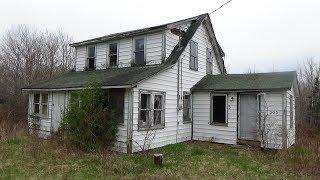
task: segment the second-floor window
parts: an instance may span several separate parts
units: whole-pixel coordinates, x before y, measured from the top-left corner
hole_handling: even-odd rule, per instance
[[[144,38],[138,38],[134,40],[135,49],[134,50],[134,56],[135,64],[140,65],[144,65],[146,64],[145,59],[145,55]]]
[[[96,52],[95,50],[95,46],[91,46],[87,48],[87,70],[94,70],[95,68],[95,56]]]
[[[109,46],[109,63],[110,67],[115,67],[117,66],[118,56],[118,48],[117,43],[111,43]]]
[[[213,53],[211,49],[207,48],[206,51],[206,73],[208,74],[212,74],[213,70]]]
[[[190,43],[190,60],[189,65],[190,69],[197,71],[198,69],[198,44],[196,42],[191,40]]]

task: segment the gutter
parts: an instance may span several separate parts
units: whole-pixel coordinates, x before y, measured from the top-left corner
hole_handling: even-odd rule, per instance
[[[86,88],[84,87],[73,87],[75,88],[69,87],[71,88],[51,88],[53,89],[49,88],[22,88],[22,91],[61,91],[76,90],[80,90]],[[122,86],[103,86],[100,88],[105,89],[112,89],[119,88],[117,89],[122,88],[131,88],[135,86],[131,85],[124,85]]]

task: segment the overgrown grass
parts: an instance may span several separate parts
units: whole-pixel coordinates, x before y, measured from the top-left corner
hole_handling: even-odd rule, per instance
[[[14,136],[0,140],[0,179],[22,179],[26,178],[39,179],[107,179],[116,177],[137,178],[184,178],[188,177],[199,178],[232,178],[241,179],[245,178],[258,179],[282,179],[320,176],[319,164],[320,166],[319,148],[314,147],[311,142],[305,142],[313,140],[315,144],[320,140],[320,136],[316,131],[312,131],[308,140],[302,141],[299,135],[297,139],[298,144],[294,147],[287,150],[275,151],[272,150],[262,151],[258,148],[257,149],[244,146],[234,146],[204,142],[189,142],[166,146],[162,148],[152,150],[142,154],[138,153],[132,154],[122,154],[102,149],[89,153],[81,151],[72,147],[60,143],[52,139],[44,140],[40,140],[28,135],[20,135]],[[162,167],[157,166],[153,164],[153,153],[162,153],[164,156],[164,163]]]

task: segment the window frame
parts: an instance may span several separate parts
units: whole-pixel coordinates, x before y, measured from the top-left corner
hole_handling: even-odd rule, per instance
[[[189,69],[191,70],[198,71],[198,55],[199,57],[198,48],[198,43],[192,40],[190,40],[189,47],[190,48],[189,53]],[[192,54],[192,44],[194,44],[196,48],[196,55],[194,56]],[[192,64],[193,59],[194,57],[194,62]]]
[[[206,50],[206,74],[213,74],[213,55],[212,57],[213,50],[207,47]],[[210,55],[209,57],[207,56]]]
[[[108,57],[109,67],[118,67],[119,65],[119,43],[117,42],[112,42],[108,44]],[[110,51],[110,45],[113,45],[111,44],[116,44],[117,51],[116,54],[111,54]],[[115,66],[111,66],[111,56],[116,56],[116,64]]]
[[[139,89],[139,94],[138,116],[138,130],[141,131],[149,130],[162,129],[165,127],[165,114],[166,104],[165,106],[166,100],[166,93],[162,91],[146,90],[141,89],[140,91]],[[154,107],[154,100],[155,95],[160,95],[162,96],[162,100],[161,119],[161,123],[156,125],[154,123],[154,112],[158,110],[155,110]],[[150,109],[141,109],[141,96],[142,94],[146,94],[150,95],[150,99],[149,106]],[[141,112],[142,110],[145,111],[143,110],[149,111],[149,116],[144,124],[142,120],[141,119]]]
[[[96,49],[96,45],[90,45],[88,46],[87,47],[87,52],[86,57],[87,55],[86,60],[86,70],[95,70],[96,68],[96,54],[97,50]],[[94,55],[93,57],[89,57],[89,48],[91,48],[94,47],[95,53],[94,51]],[[89,64],[90,64],[89,62],[91,58],[93,58],[93,62],[94,66],[93,68],[89,68]]]
[[[210,119],[209,123],[210,125],[221,126],[228,126],[228,94],[226,93],[211,93],[210,96]],[[213,122],[213,97],[216,96],[224,96],[225,98],[225,123],[215,122]]]
[[[184,91],[183,94],[183,123],[191,123],[192,119],[192,96],[190,92],[188,92]],[[189,115],[188,119],[185,119],[185,106],[184,108],[185,104],[185,96],[189,96],[189,101],[188,114],[189,112],[188,116]]]
[[[49,118],[49,99],[50,95],[49,93],[34,93],[33,96],[33,105],[32,110],[33,114],[34,114],[39,117],[44,118]],[[35,98],[35,95],[38,94],[39,94],[39,102],[37,103],[34,102]],[[36,103],[39,107],[39,113],[35,113],[35,107]],[[43,95],[47,94],[45,95],[47,95],[47,101],[45,104],[43,101]],[[47,114],[46,115],[42,113],[43,111],[43,106],[47,106],[46,107]]]
[[[141,51],[136,51],[136,40],[143,39],[143,49],[144,47],[143,52],[144,64],[142,66],[144,65],[146,65],[147,60],[146,59],[146,41],[147,37],[145,36],[139,36],[134,38],[133,39],[133,50],[132,48],[133,60],[134,64],[137,65],[141,66],[140,64],[137,63],[136,56],[136,52],[140,52]]]
[[[290,124],[289,124],[291,129],[292,127],[293,129],[293,95],[290,94],[289,97],[289,107],[290,109],[289,110]]]

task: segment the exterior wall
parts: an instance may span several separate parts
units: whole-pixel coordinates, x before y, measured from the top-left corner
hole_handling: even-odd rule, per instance
[[[133,107],[133,151],[137,151],[141,150],[141,146],[146,136],[146,131],[138,131],[138,123],[139,91],[140,89],[166,92],[165,109],[165,125],[164,129],[153,130],[151,133],[155,134],[155,136],[152,140],[150,148],[154,148],[183,141],[191,140],[191,123],[183,123],[183,111],[179,110],[177,116],[177,79],[178,69],[177,64],[171,68],[164,71],[140,83],[139,83],[137,87],[133,89],[134,94]],[[192,40],[198,43],[198,71],[190,70],[189,67],[189,55],[190,47],[188,45],[180,57],[182,66],[181,67],[180,74],[182,74],[182,82],[180,81],[179,93],[182,98],[183,91],[190,92],[190,88],[192,87],[201,79],[206,75],[206,48],[208,47],[212,49],[208,35],[203,25],[201,25],[196,32]],[[173,34],[168,30],[166,33],[166,56],[168,57],[175,46],[178,43],[179,37]],[[213,59],[213,74],[220,74],[216,59]],[[180,98],[180,106],[182,106],[182,101]],[[188,23],[180,26],[188,26]]]
[[[211,107],[210,102],[211,96],[210,92],[193,92],[193,117],[194,129],[193,127],[194,140],[206,141],[210,141],[219,143],[232,144],[236,144],[237,142],[237,93],[227,93],[227,126],[217,125],[210,125],[210,115]],[[233,100],[230,98],[233,97]]]
[[[61,91],[57,92],[49,92],[48,107],[49,109],[47,118],[40,118],[39,136],[42,137],[46,138],[46,137],[50,136],[51,132],[55,132],[59,129],[60,123],[62,119],[62,114],[68,106],[69,101],[70,97],[70,93],[66,91]],[[119,127],[117,137],[118,135],[117,140],[114,147],[116,151],[122,152],[126,152],[127,150],[127,129],[128,115],[129,117],[128,110],[128,105],[129,107],[128,99],[128,95],[129,91],[125,91],[124,110],[124,122],[121,126],[120,124]],[[28,117],[29,127],[33,126],[32,125],[32,120],[30,116],[33,112],[33,98],[34,94],[30,92],[29,96],[29,100]]]
[[[288,147],[292,146],[295,142],[295,126],[296,122],[295,113],[295,96],[292,89],[286,91],[286,98],[287,118],[287,147]],[[294,96],[293,97],[293,127],[290,127],[290,95]]]
[[[108,56],[109,52],[109,43],[118,43],[118,63],[119,67],[127,67],[131,66],[131,62],[134,58],[133,54],[134,48],[134,38],[127,38],[124,39],[102,43],[95,44],[96,48],[96,69],[103,69],[107,68],[109,64],[109,60]],[[161,63],[164,55],[164,34],[162,31],[157,33],[149,34],[137,37],[145,37],[145,50],[146,64],[157,64]],[[85,69],[87,54],[87,46],[76,47],[76,71],[82,71]]]
[[[266,92],[265,95],[265,105],[267,108],[267,112],[265,126],[265,131],[266,137],[264,141],[267,147],[267,148],[280,149],[284,147],[282,147],[283,143],[283,139],[286,135],[283,134],[283,121],[285,121],[283,114],[285,112],[283,107],[284,107],[285,100],[283,97],[283,92]]]

